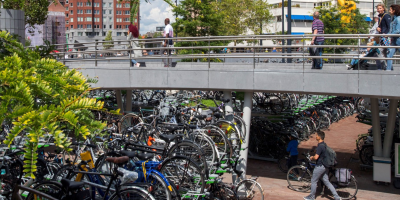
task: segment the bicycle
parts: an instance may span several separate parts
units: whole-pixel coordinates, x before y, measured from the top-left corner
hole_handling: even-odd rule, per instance
[[[302,153],[306,158],[301,165],[292,166],[287,173],[287,180],[290,188],[296,191],[305,192],[311,189],[312,172],[316,164],[310,160],[310,153]],[[351,174],[350,176],[350,180],[347,184],[343,184],[336,179],[335,172],[336,168],[330,167],[328,173],[329,181],[331,182],[339,196],[343,199],[351,199],[357,195],[358,189],[357,182],[355,176]]]
[[[123,173],[117,168],[121,165],[128,163],[129,158],[125,156],[123,157],[119,157],[107,158],[106,160],[111,163],[115,164],[115,166],[112,173],[104,173],[90,172],[76,171],[76,173],[80,173],[92,176],[110,176],[111,178],[107,187],[101,184],[84,181],[80,182],[71,181],[67,179],[62,179],[61,183],[57,182],[45,182],[38,185],[33,188],[38,191],[56,198],[61,200],[76,199],[83,200],[87,200],[91,199],[91,192],[92,192],[93,197],[96,192],[95,190],[90,191],[87,185],[89,185],[92,189],[94,186],[97,190],[99,195],[101,195],[103,200],[130,199],[132,198],[136,200],[155,200],[155,198],[146,190],[131,183],[124,183],[133,180],[131,179],[123,178],[123,183],[118,177],[136,177],[136,175],[132,174]],[[37,195],[30,193],[26,199],[27,200],[35,200]],[[151,190],[149,186],[147,190]]]

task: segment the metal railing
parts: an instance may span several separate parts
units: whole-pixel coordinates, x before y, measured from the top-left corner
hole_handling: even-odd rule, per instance
[[[217,36],[195,37],[186,37],[172,38],[175,44],[173,47],[160,47],[165,38],[139,39],[130,40],[137,41],[143,47],[139,49],[148,52],[152,50],[156,52],[165,52],[172,51],[176,53],[173,56],[169,55],[167,57],[160,55],[146,55],[139,57],[133,59],[147,60],[162,59],[172,59],[180,61],[184,60],[186,61],[191,60],[192,62],[206,59],[210,67],[210,62],[214,62],[215,59],[222,59],[236,58],[251,59],[255,68],[256,61],[260,62],[260,58],[269,61],[272,59],[277,59],[287,63],[293,61],[298,62],[304,66],[309,59],[323,59],[333,61],[334,65],[338,59],[342,63],[349,62],[350,59],[367,60],[390,60],[399,61],[400,57],[396,56],[392,58],[368,57],[360,57],[362,51],[367,48],[380,48],[384,49],[391,48],[400,48],[400,46],[366,46],[369,37],[376,37],[382,35],[360,34],[334,34],[314,35],[310,34],[308,35],[258,35],[236,36]],[[88,43],[78,43],[85,46],[79,46],[75,47],[74,44],[58,44],[56,45],[61,52],[52,54],[65,64],[69,62],[95,62],[96,67],[99,61],[110,60],[126,60],[130,63],[133,58],[130,52],[137,49],[128,48],[130,41],[124,40],[118,40],[114,41],[99,41]],[[306,40],[311,40],[313,36],[324,37],[326,42],[328,39],[336,45],[306,45]],[[321,56],[310,56],[307,49],[314,48],[330,48],[333,53],[325,54]],[[244,42],[248,45],[233,46],[229,45],[221,46],[211,46],[212,41],[225,41],[226,43],[235,41],[240,42]],[[274,47],[281,50],[296,49],[302,49],[298,51],[286,53],[281,52],[273,53],[270,52],[266,53],[265,49],[273,50]],[[353,45],[338,45],[336,40],[354,39]],[[291,45],[281,45],[280,42],[285,40],[297,40],[299,44]],[[224,53],[210,52],[212,51],[225,48],[234,50],[230,53]],[[275,44],[259,45],[261,39],[265,43],[265,41],[271,41]],[[89,50],[81,51],[69,51],[69,49],[81,49],[86,48]],[[110,43],[115,47],[108,49],[103,47]],[[204,46],[196,46],[199,41],[209,45]],[[345,53],[336,53],[337,49],[345,49]],[[81,59],[74,59],[74,55],[78,55],[82,53]],[[357,54],[350,54],[348,49],[354,49]],[[197,54],[193,53],[196,50],[202,50],[203,54]],[[400,35],[384,35],[388,37],[400,37]],[[145,47],[150,45],[161,45],[156,47]],[[247,49],[248,53],[237,51]],[[184,43],[190,46],[179,46]],[[186,54],[182,54],[181,51],[186,51]],[[192,53],[187,53],[190,49]]]

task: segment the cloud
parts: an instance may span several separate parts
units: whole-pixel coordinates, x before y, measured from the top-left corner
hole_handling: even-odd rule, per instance
[[[140,34],[144,34],[148,32],[154,32],[158,26],[164,26],[164,19],[169,17],[172,24],[175,20],[174,14],[172,11],[172,7],[170,6],[162,0],[158,0],[150,1],[150,3],[147,3],[143,0],[141,0],[140,5]]]

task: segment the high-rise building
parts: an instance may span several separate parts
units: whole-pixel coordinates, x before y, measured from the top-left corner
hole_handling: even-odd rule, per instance
[[[64,0],[65,8],[65,22],[66,35],[68,44],[73,44],[84,47],[80,50],[93,49],[94,47],[85,48],[86,44],[78,45],[80,43],[84,43],[98,41],[103,41],[108,32],[111,31],[113,40],[125,40],[128,31],[128,27],[130,24],[130,1],[106,0]],[[133,24],[140,28],[139,23],[139,12],[134,18]],[[86,45],[90,47],[94,45]]]

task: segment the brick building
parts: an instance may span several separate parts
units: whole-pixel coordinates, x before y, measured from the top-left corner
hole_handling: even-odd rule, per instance
[[[64,0],[65,12],[65,26],[67,41],[69,44],[78,43],[82,43],[98,41],[103,41],[108,31],[112,31],[112,36],[113,40],[125,40],[130,22],[130,1],[124,1],[120,2],[117,0]],[[139,12],[134,20],[133,24],[140,28],[139,23]]]

